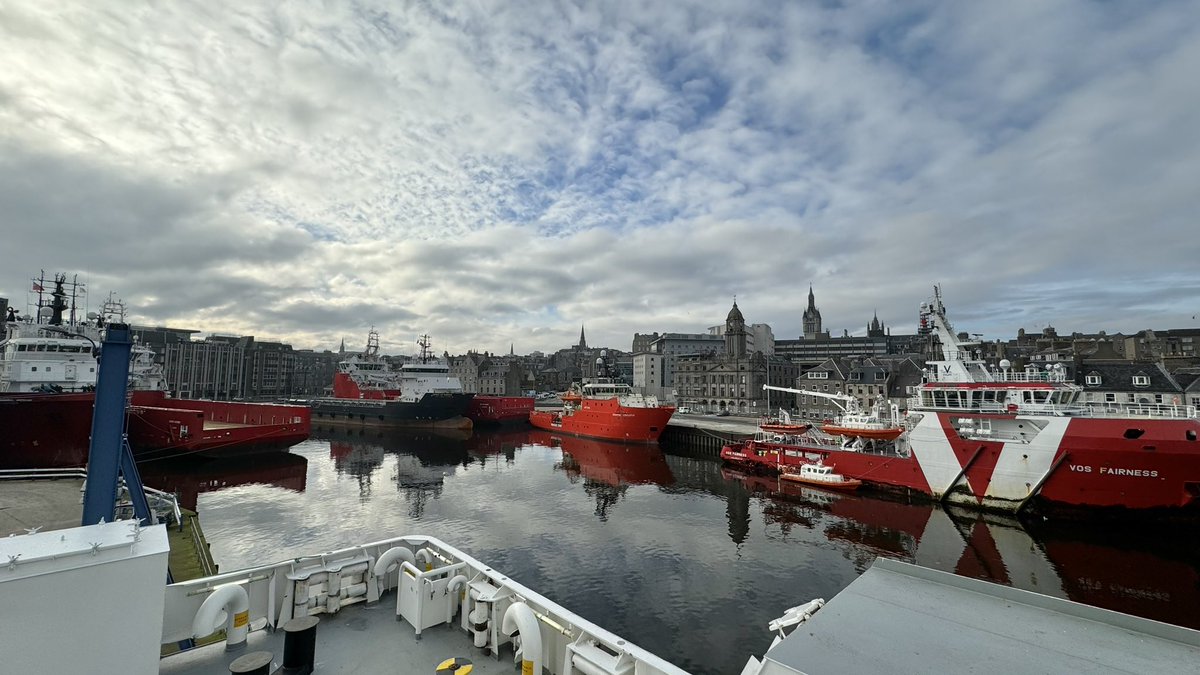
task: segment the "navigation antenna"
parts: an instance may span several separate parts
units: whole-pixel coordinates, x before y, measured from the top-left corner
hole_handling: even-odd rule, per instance
[[[369,330],[367,344],[366,348],[363,354],[366,357],[373,357],[378,356],[379,350],[379,335],[373,326]]]
[[[421,363],[425,364],[430,357],[430,349],[431,343],[429,334],[423,334],[418,337],[417,345],[421,347],[420,358]]]

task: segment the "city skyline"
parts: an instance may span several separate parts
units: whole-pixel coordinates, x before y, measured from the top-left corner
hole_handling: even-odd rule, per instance
[[[862,334],[874,314],[896,332],[914,332],[918,305],[941,283],[955,328],[996,340],[1054,325],[1061,333],[1200,327],[1200,279],[1193,177],[1200,174],[1200,100],[1191,75],[1200,64],[1200,7],[1186,3],[1029,2],[974,6],[936,2],[854,7],[786,3],[569,6],[538,3],[287,5],[113,7],[68,3],[25,4],[0,9],[0,177],[0,293],[21,310],[37,270],[84,275],[93,291],[123,296],[134,323],[253,335],[319,350],[360,343],[374,324],[388,353],[411,353],[416,335],[430,333],[441,351],[550,352],[575,343],[584,324],[590,344],[626,349],[634,332],[700,332],[720,322],[735,295],[748,323],[769,323],[780,340],[796,338],[811,282],[828,332]]]

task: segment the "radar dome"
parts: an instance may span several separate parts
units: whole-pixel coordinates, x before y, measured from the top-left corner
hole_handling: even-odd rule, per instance
[[[44,319],[48,318],[52,315],[53,311],[50,307],[44,306],[38,310],[39,317]]]
[[[1007,359],[1002,359],[999,364],[1002,369],[1007,369],[1011,367],[1011,362]]]

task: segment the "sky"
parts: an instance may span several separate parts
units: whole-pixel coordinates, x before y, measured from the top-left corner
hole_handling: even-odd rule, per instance
[[[132,322],[285,340],[297,348],[355,348],[374,325],[387,353],[413,353],[418,334],[430,334],[436,351],[548,352],[574,344],[585,325],[589,344],[629,350],[633,332],[698,332],[724,321],[734,297],[749,323],[768,323],[778,339],[796,339],[811,283],[827,330],[862,335],[874,312],[898,334],[914,331],[919,306],[940,283],[955,328],[995,338],[1052,325],[1062,332],[1200,327],[1200,2],[1014,0],[1007,2],[405,2],[0,2],[0,294],[21,310],[39,270],[80,275],[97,305],[111,290],[124,299]]]

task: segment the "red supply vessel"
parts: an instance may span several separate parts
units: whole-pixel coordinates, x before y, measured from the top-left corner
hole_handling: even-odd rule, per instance
[[[921,320],[938,337],[943,359],[930,361],[925,378],[901,416],[894,406],[878,406],[870,413],[847,408],[839,421],[795,435],[761,432],[755,438],[725,446],[720,454],[727,463],[774,472],[817,462],[836,466],[837,472],[872,487],[900,490],[984,510],[1020,512],[1030,505],[1047,514],[1103,509],[1115,513],[1156,511],[1167,517],[1200,518],[1200,424],[1195,407],[1177,404],[1094,404],[1084,401],[1082,388],[1068,379],[1062,367],[1014,371],[1005,360],[993,369],[974,357],[971,343],[959,339],[947,319],[939,288],[935,288],[933,302],[922,305]],[[834,394],[785,389],[800,394],[837,398]]]

